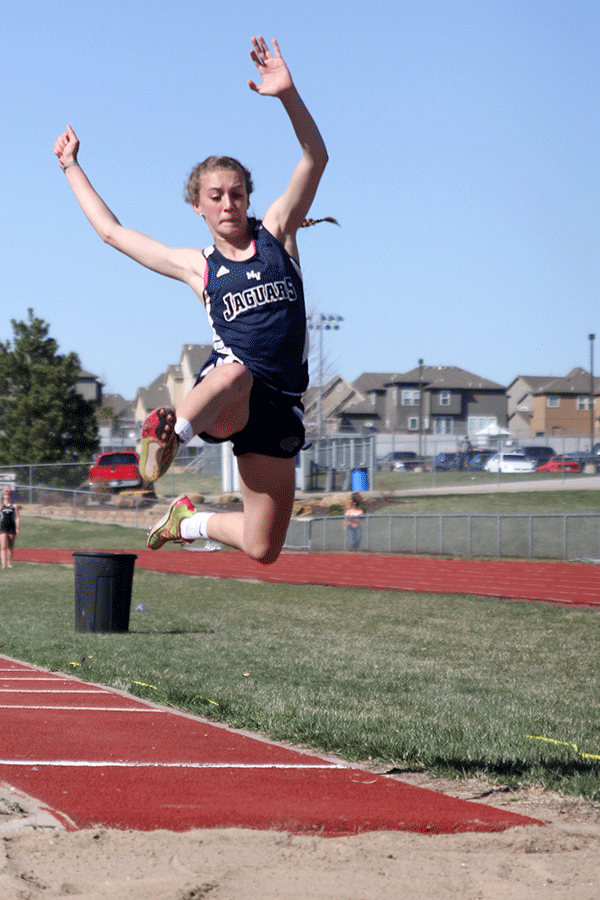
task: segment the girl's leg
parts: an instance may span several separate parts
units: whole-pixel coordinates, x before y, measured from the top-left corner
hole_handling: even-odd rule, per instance
[[[238,464],[244,512],[234,513],[216,513],[208,518],[207,527],[208,537],[239,549],[255,560],[266,565],[274,563],[278,558],[284,543],[292,513],[295,493],[295,459],[279,459],[249,452],[238,458]]]
[[[14,547],[15,535],[10,534],[6,535],[7,539],[7,562],[8,568],[12,568],[13,551]]]
[[[230,437],[243,429],[248,422],[250,392],[253,381],[251,373],[245,366],[238,363],[230,363],[216,367],[210,371],[184,398],[177,409],[177,417],[189,421],[195,434],[206,432],[215,438],[222,439]]]
[[[0,552],[2,568],[3,570],[6,566],[7,561],[8,545],[8,534],[3,531],[0,535]]]
[[[140,460],[140,472],[145,481],[154,482],[167,471],[177,453],[180,439],[177,435],[181,432],[181,441],[185,444],[195,435],[205,432],[219,439],[225,439],[242,430],[248,421],[250,393],[253,381],[250,371],[241,363],[228,363],[211,370],[185,397],[176,411],[170,408],[162,407],[152,412],[143,423]]]

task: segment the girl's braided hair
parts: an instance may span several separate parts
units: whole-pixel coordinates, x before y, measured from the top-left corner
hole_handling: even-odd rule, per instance
[[[312,226],[321,222],[327,222],[335,224],[339,226],[339,222],[335,218],[331,217],[325,217],[317,219],[306,218],[299,227],[308,227]]]

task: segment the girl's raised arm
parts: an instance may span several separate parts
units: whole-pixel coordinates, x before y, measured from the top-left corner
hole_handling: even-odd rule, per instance
[[[182,281],[191,282],[193,278],[193,267],[190,260],[191,251],[174,249],[141,233],[123,226],[95,190],[80,166],[77,159],[80,143],[72,127],[68,125],[66,130],[55,141],[54,152],[74,194],[82,210],[94,229],[103,241],[146,267],[159,273]]]
[[[328,156],[324,141],[315,122],[297,91],[288,68],[282,57],[277,41],[273,39],[273,54],[261,35],[252,39],[251,57],[262,80],[261,85],[249,80],[250,88],[261,95],[278,97],[286,110],[302,150],[302,154],[285,191],[268,209],[263,219],[266,228],[285,244],[291,245],[296,252],[295,235],[308,213],[316,193],[322,175],[328,160]]]

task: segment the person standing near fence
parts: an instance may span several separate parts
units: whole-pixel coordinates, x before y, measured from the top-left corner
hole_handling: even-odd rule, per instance
[[[296,236],[298,229],[316,222],[306,218],[329,157],[317,126],[298,93],[276,40],[271,51],[261,35],[252,39],[251,57],[262,82],[247,81],[254,93],[279,99],[292,125],[302,154],[283,193],[267,209],[261,221],[248,216],[252,183],[249,171],[238,161],[224,156],[209,157],[192,171],[185,195],[196,213],[204,218],[215,243],[207,249],[174,249],[121,225],[92,187],[76,160],[80,144],[71,126],[56,140],[54,151],[82,210],[103,240],[152,270],[187,283],[204,304],[213,330],[213,352],[193,388],[176,409],[154,409],[142,427],[141,477],[153,483],[167,471],[178,450],[196,435],[213,442],[232,440],[238,466],[244,511],[228,513],[197,512],[187,496],[179,497],[149,533],[148,546],[157,550],[168,541],[215,540],[241,550],[261,564],[273,564],[282,549],[292,512],[295,489],[295,458],[305,441],[301,398],[308,384],[308,335]],[[276,141],[268,137],[268,152],[278,153]]]
[[[344,526],[349,536],[352,550],[358,550],[362,539],[362,524],[361,520],[364,515],[363,507],[360,499],[357,495],[353,495],[350,506],[345,512]]]
[[[12,568],[12,563],[15,540],[16,536],[20,533],[20,524],[19,507],[13,500],[11,488],[6,486],[3,490],[2,505],[0,511],[0,553],[2,569],[8,568]]]

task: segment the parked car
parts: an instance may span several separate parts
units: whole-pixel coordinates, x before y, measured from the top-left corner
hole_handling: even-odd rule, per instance
[[[484,466],[484,469],[489,472],[497,472],[513,474],[522,473],[535,472],[537,468],[535,460],[526,457],[524,453],[514,452],[508,453],[494,453],[487,461]]]
[[[469,471],[483,470],[487,461],[494,455],[495,451],[488,449],[483,449],[478,451],[473,451],[473,452],[468,461],[467,467]]]
[[[524,453],[527,457],[535,459],[538,466],[541,464],[546,463],[552,457],[556,455],[555,451],[551,446],[529,445],[527,446],[520,447],[518,452]]]
[[[443,453],[443,452],[436,455],[434,462],[434,469],[441,471],[445,471],[458,468],[459,461],[456,453]]]
[[[378,468],[389,471],[411,471],[416,468],[424,465],[424,460],[416,453],[412,451],[391,451],[379,461]]]
[[[538,471],[543,472],[581,472],[581,462],[577,459],[561,456],[552,456],[548,461],[538,466]]]
[[[139,469],[139,456],[134,450],[101,453],[94,464],[88,469],[88,481],[90,489],[99,488],[109,488],[118,489],[128,487],[137,487],[142,485],[142,480]]]

